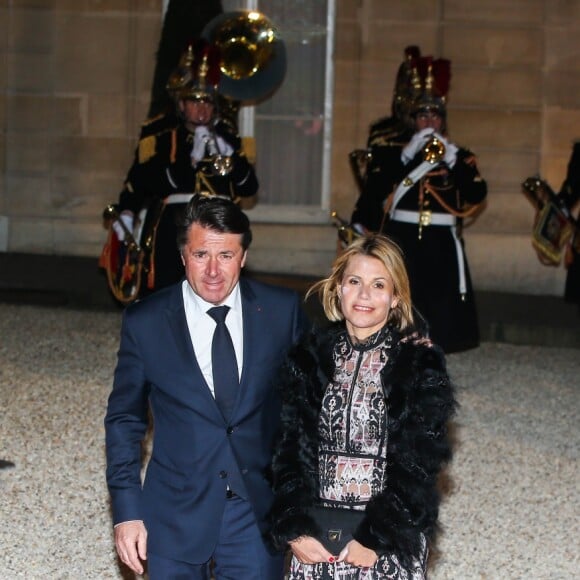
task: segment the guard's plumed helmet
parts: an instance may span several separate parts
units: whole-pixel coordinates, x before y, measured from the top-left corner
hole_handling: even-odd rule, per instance
[[[404,51],[404,59],[399,67],[396,78],[392,104],[392,116],[407,123],[413,109],[416,96],[412,83],[413,69],[415,64],[420,57],[420,50],[418,46],[412,45],[406,47]]]
[[[445,59],[434,59],[430,56],[427,56],[418,58],[414,61],[413,66],[411,82],[415,96],[412,114],[415,115],[420,112],[434,112],[438,114],[442,117],[446,117],[446,108],[451,76],[451,64],[449,60]]]
[[[176,100],[186,99],[200,101],[215,102],[217,95],[217,88],[220,78],[220,56],[218,48],[201,39],[189,44],[182,55],[178,66],[170,76],[166,87],[170,95]]]

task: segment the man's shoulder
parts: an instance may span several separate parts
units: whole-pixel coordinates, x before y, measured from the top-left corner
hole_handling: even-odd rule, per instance
[[[180,123],[175,115],[171,114],[163,114],[156,117],[146,120],[141,127],[138,148],[138,157],[139,163],[145,163],[168,147],[168,145],[163,145],[163,142],[170,143],[170,135],[178,128]]]
[[[234,134],[238,134],[238,129],[232,120],[226,117],[217,117],[214,122],[214,127],[218,130],[226,131]]]
[[[369,147],[405,143],[409,140],[414,130],[398,118],[392,116],[388,116],[376,120],[371,123],[369,129],[368,143]]]
[[[462,146],[458,145],[457,157],[460,161],[465,163],[472,164],[477,160],[476,154],[469,148]]]
[[[157,291],[135,302],[126,308],[125,313],[125,317],[134,318],[147,317],[166,309],[169,307],[179,307],[182,303],[182,283],[178,282]]]
[[[249,276],[245,275],[240,278],[240,286],[243,300],[263,306],[276,312],[293,312],[295,308],[301,304],[301,295],[295,290],[269,282],[258,280]]]
[[[179,121],[177,117],[174,113],[163,113],[154,117],[148,118],[142,123],[140,133],[140,138],[156,135],[173,130],[179,125]]]

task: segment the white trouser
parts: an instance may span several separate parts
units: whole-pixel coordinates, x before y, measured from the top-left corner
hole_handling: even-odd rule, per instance
[[[195,194],[191,193],[175,193],[168,196],[163,200],[165,204],[187,204]]]

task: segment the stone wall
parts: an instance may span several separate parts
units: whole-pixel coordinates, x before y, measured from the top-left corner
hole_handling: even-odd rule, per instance
[[[5,251],[89,256],[98,255],[105,236],[100,217],[105,204],[115,200],[131,160],[139,128],[148,108],[156,50],[161,26],[161,0],[1,0],[0,5],[0,155],[2,161],[0,187],[0,228],[4,227]]]
[[[477,152],[480,169],[489,186],[487,210],[465,232],[468,254],[475,284],[477,288],[561,295],[565,270],[540,265],[530,244],[534,208],[522,194],[520,185],[524,178],[539,172],[558,191],[563,180],[573,141],[580,137],[580,35],[580,2],[559,0],[419,0],[413,1],[339,0],[337,27],[335,129],[333,163],[336,204],[344,214],[348,214],[355,198],[355,187],[344,161],[354,142],[364,147],[368,126],[371,121],[388,113],[397,69],[405,46],[418,43],[423,53],[451,59],[452,76],[449,100],[449,127],[452,140]]]
[[[540,265],[529,243],[534,209],[519,190],[523,178],[539,172],[558,190],[563,179],[573,140],[580,137],[580,0],[337,0],[333,141],[332,148],[332,207],[348,217],[356,199],[356,188],[347,162],[349,150],[364,146],[370,122],[389,113],[394,78],[406,45],[419,44],[423,53],[452,59],[449,119],[451,138],[477,152],[480,168],[489,185],[488,208],[466,232],[467,251],[476,288],[561,295],[565,270]],[[99,215],[106,204],[115,200],[132,157],[139,126],[147,111],[156,50],[161,26],[162,0],[0,0],[0,251],[98,257],[105,237]],[[335,252],[336,234],[329,225],[307,226],[256,224],[250,266],[256,270],[324,275]]]

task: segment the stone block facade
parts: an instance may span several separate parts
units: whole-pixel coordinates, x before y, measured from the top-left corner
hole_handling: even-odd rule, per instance
[[[419,44],[423,53],[452,59],[449,123],[452,140],[474,149],[490,189],[486,211],[466,231],[467,249],[476,288],[561,295],[565,270],[540,266],[529,242],[534,211],[519,189],[524,178],[539,172],[558,190],[563,179],[573,140],[580,138],[580,0],[336,0],[331,198],[331,207],[348,217],[358,195],[348,162],[348,152],[365,145],[369,123],[389,113],[395,75],[406,45]],[[100,214],[106,204],[115,200],[131,160],[140,125],[148,108],[157,45],[161,28],[162,0],[0,0],[0,251],[98,257],[105,237]],[[329,224],[305,225],[262,223],[255,226],[255,241],[248,265],[256,270],[324,276],[336,249],[336,233]]]
[[[395,76],[406,45],[420,45],[422,53],[450,59],[453,63],[449,100],[449,127],[452,140],[473,150],[489,187],[487,208],[465,231],[466,248],[476,289],[561,295],[565,276],[564,268],[549,268],[540,264],[531,245],[531,234],[534,210],[521,191],[521,183],[528,176],[539,173],[558,191],[563,180],[573,141],[580,138],[579,108],[580,2],[537,0],[449,0],[416,2],[369,0],[338,0],[335,101],[342,130],[334,132],[333,188],[335,206],[343,215],[348,215],[356,198],[355,186],[344,160],[356,137],[358,147],[364,147],[369,123],[388,114]]]

